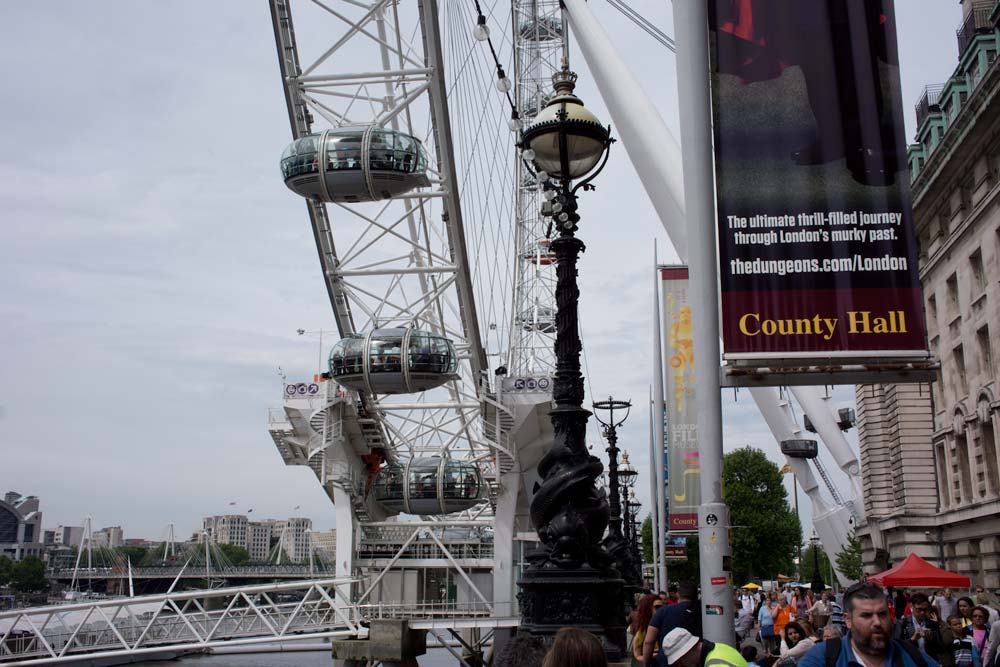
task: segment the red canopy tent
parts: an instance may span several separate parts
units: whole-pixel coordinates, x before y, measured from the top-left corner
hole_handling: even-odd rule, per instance
[[[868,581],[884,586],[909,587],[939,587],[968,588],[972,585],[970,578],[950,572],[934,566],[915,554],[911,553],[898,565],[888,570],[868,577]]]

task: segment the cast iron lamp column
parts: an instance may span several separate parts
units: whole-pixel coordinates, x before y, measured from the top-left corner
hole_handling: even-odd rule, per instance
[[[819,565],[818,553],[820,541],[815,531],[810,539],[810,543],[813,549],[813,560],[814,569],[810,586],[814,596],[819,596],[825,589],[825,585]]]
[[[626,581],[633,585],[641,587],[642,581],[641,577],[642,561],[637,549],[638,541],[638,534],[635,521],[637,514],[639,503],[635,502],[634,489],[639,472],[630,464],[627,451],[623,454],[622,464],[618,470],[618,476],[621,482],[623,512],[626,527],[625,534],[629,552],[629,559],[624,573]]]
[[[622,579],[612,559],[601,543],[609,518],[608,499],[594,484],[604,469],[601,461],[589,453],[585,441],[589,412],[583,408],[584,384],[580,369],[581,342],[578,333],[578,311],[577,260],[585,245],[575,237],[578,220],[576,191],[594,189],[590,182],[606,164],[611,135],[573,93],[577,76],[564,65],[553,77],[555,95],[522,132],[522,157],[531,163],[546,194],[541,214],[552,217],[550,227],[559,232],[549,245],[557,261],[554,406],[550,413],[554,434],[552,445],[537,467],[542,482],[536,487],[529,511],[541,545],[527,555],[528,565],[520,581],[521,630],[550,641],[560,627],[573,626],[595,633],[601,640],[610,661],[621,658],[625,642],[624,616],[621,612]],[[574,186],[572,182],[590,175]]]
[[[594,402],[595,416],[601,426],[608,445],[608,478],[610,521],[608,533],[602,544],[618,566],[625,583],[622,593],[623,614],[627,615],[632,608],[634,595],[637,591],[631,576],[631,551],[623,530],[623,515],[627,517],[625,502],[627,502],[627,491],[623,488],[626,478],[620,475],[618,462],[617,429],[628,418],[631,406],[629,401],[617,400],[610,396],[607,400]],[[608,421],[601,420],[599,411],[608,411]],[[617,420],[615,415],[615,410],[624,411],[624,416]]]

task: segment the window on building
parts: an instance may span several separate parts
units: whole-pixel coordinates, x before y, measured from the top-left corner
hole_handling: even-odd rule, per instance
[[[988,325],[984,325],[977,332],[976,336],[979,352],[980,370],[982,374],[988,378],[993,375],[993,358],[992,349]]]
[[[968,386],[963,345],[959,344],[953,351],[954,373],[956,394],[962,396],[968,393]]]
[[[1000,494],[1000,463],[998,457],[995,433],[991,420],[979,421],[979,436],[984,463],[987,492],[994,496]]]
[[[936,297],[932,294],[927,301],[927,314],[929,327],[931,331],[936,331],[938,327]]]
[[[960,309],[958,289],[958,281],[957,274],[953,273],[946,281],[947,297],[948,300],[947,305],[949,318],[954,318],[960,314]]]
[[[977,249],[969,258],[971,272],[972,288],[973,295],[977,296],[986,290],[987,285],[983,262],[981,249]]]
[[[937,442],[934,450],[935,454],[938,483],[939,499],[940,509],[948,509],[951,505],[951,496],[949,484],[948,463],[946,453],[945,441]]]

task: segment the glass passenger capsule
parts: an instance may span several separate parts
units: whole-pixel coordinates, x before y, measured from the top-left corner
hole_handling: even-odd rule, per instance
[[[780,442],[780,448],[783,454],[791,458],[804,458],[809,459],[816,458],[818,454],[818,444],[816,440],[808,439],[788,439]]]
[[[451,341],[442,336],[411,328],[385,328],[372,330],[367,334],[352,334],[342,339],[332,348],[329,358],[329,370],[333,378],[340,384],[351,389],[379,394],[401,394],[425,391],[440,386],[457,377],[458,355]]]
[[[530,331],[537,331],[543,333],[553,333],[556,331],[555,310],[546,306],[537,306],[523,311],[517,318],[517,323],[523,330]]]
[[[551,241],[548,239],[540,239],[537,243],[531,244],[527,247],[523,254],[523,258],[539,266],[550,266],[556,263],[556,254],[550,250],[550,245]]]
[[[407,134],[375,126],[361,126],[332,129],[297,139],[286,148],[281,159],[281,169],[286,186],[294,192],[304,197],[330,202],[359,202],[380,200],[403,194],[415,188],[430,185],[427,175],[428,157],[420,140]]]
[[[484,484],[478,468],[473,464],[456,461],[443,457],[413,458],[404,465],[396,463],[387,465],[379,470],[373,486],[374,499],[390,511],[422,515],[446,514],[472,508],[484,498]]]
[[[555,40],[560,38],[562,34],[562,24],[561,20],[555,17],[540,17],[537,19],[529,19],[522,22],[519,27],[519,31],[522,38],[538,42]]]

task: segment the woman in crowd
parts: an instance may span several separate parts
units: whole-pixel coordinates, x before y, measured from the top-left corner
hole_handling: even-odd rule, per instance
[[[989,610],[983,606],[974,606],[971,612],[971,637],[976,648],[981,657],[985,655],[988,643],[989,627],[988,623],[989,615]]]
[[[551,647],[543,660],[542,667],[607,667],[607,661],[600,640],[593,634],[574,627],[564,627],[557,632]]]
[[[821,628],[825,626],[829,620],[832,610],[832,606],[829,599],[829,592],[823,591],[820,598],[808,609],[808,621],[816,628]]]
[[[806,620],[809,610],[814,605],[814,600],[810,592],[805,589],[800,587],[793,596],[792,603],[793,610],[796,620]]]
[[[772,609],[773,629],[776,638],[782,637],[783,630],[791,620],[792,609],[784,596],[778,596],[777,605]],[[775,652],[772,649],[771,653]],[[777,643],[777,639],[774,641]]]
[[[777,608],[777,600],[778,594],[774,591],[770,591],[759,610],[757,617],[760,627],[761,641],[766,652],[773,652],[777,647],[776,634],[774,628],[774,619],[772,615],[773,610]]]
[[[970,597],[964,596],[958,599],[957,604],[957,613],[962,619],[966,634],[970,632],[966,629],[972,625],[972,611],[975,605],[973,601]]]
[[[780,648],[780,664],[794,664],[815,645],[811,629],[807,623],[795,621],[788,624],[785,628]]]
[[[631,622],[628,628],[633,667],[642,665],[643,644],[645,639],[645,633],[654,612],[654,607],[662,606],[663,602],[657,595],[651,594],[642,597],[632,615]]]
[[[799,659],[815,645],[815,641],[811,636],[811,632],[798,622],[792,621],[785,626],[782,633],[779,655],[770,655],[757,662],[762,667],[791,667],[797,663]]]

